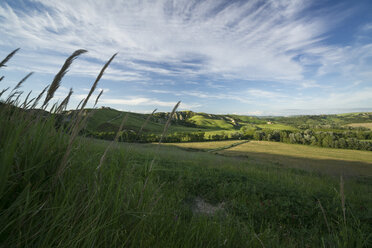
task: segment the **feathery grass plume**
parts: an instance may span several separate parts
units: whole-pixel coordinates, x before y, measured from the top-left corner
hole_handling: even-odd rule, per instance
[[[18,48],[16,49],[9,54],[8,54],[6,58],[0,62],[0,68],[3,67],[7,66],[5,65],[15,54],[16,53],[21,49],[19,48]]]
[[[0,97],[8,90],[9,90],[10,87],[6,87],[8,88],[2,90],[0,93]]]
[[[4,78],[4,76],[1,76],[0,79],[0,83]]]
[[[100,159],[100,162],[96,169],[97,170],[99,170],[101,167],[105,159],[106,155],[108,151],[111,147],[112,145],[118,141],[119,137],[124,125],[128,118],[129,114],[128,112],[124,117],[117,132],[115,137],[113,141],[111,141],[109,145],[106,148],[103,154]]]
[[[46,91],[50,85],[47,85],[36,98],[32,106],[31,105],[31,109],[35,108]]]
[[[157,110],[156,108],[146,119],[142,126],[141,127],[137,135],[137,138],[135,139],[138,139],[143,130],[149,121],[150,119]]]
[[[323,216],[324,219],[328,230],[329,234],[331,233],[330,227],[327,219],[325,211],[319,199],[318,198],[318,203],[322,212]]]
[[[101,90],[101,91],[98,95],[95,101],[95,103],[93,107],[94,108],[97,104],[100,98],[103,93],[103,90]]]
[[[66,97],[57,108],[56,111],[56,113],[59,113],[64,111],[67,107],[67,105],[73,92],[73,91],[71,87],[70,90],[67,96]]]
[[[87,50],[81,49],[77,50],[72,54],[72,55],[67,58],[64,64],[60,70],[56,75],[53,80],[48,90],[46,97],[42,106],[43,107],[53,98],[54,94],[59,87],[62,79],[67,72],[73,61],[80,55],[87,52]]]
[[[30,73],[26,75],[23,79],[20,80],[17,84],[12,90],[11,92],[13,92],[20,88],[23,83],[34,73],[32,72],[30,72]]]
[[[343,215],[344,224],[346,225],[346,214],[345,201],[344,186],[344,182],[342,174],[340,177],[340,192],[341,200]]]
[[[21,108],[25,108],[28,101],[28,99],[30,95],[32,92],[32,90],[31,90],[26,97],[21,107]]]
[[[80,130],[82,125],[81,124],[82,113],[90,97],[94,91],[99,81],[103,75],[106,69],[117,54],[116,52],[103,67],[100,72],[92,86],[86,98],[83,102],[80,111],[79,111],[74,124],[71,128],[71,133],[68,145],[66,151],[59,167],[56,176],[58,177],[55,179],[60,179],[66,169],[68,158],[71,152],[73,143],[78,134]]]
[[[170,125],[172,119],[175,113],[181,102],[180,100],[174,107],[164,127],[164,128],[163,132],[159,141],[159,145],[161,143]]]
[[[82,109],[84,109],[88,102],[91,96],[95,90],[98,83],[102,76],[103,76],[104,72],[109,65],[118,53],[115,53],[106,63],[101,70],[95,81],[92,86],[81,108]]]

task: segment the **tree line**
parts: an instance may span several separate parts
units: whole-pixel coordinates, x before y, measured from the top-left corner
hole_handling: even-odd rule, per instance
[[[187,142],[217,141],[224,140],[249,139],[261,141],[268,141],[281,142],[293,144],[302,144],[323,147],[347,149],[365,150],[372,151],[372,131],[345,131],[341,132],[323,131],[317,131],[309,129],[302,131],[276,130],[267,129],[259,130],[253,130],[241,129],[240,131],[225,133],[224,132],[206,135],[206,132],[177,132],[169,134],[163,138],[162,142],[168,143]],[[122,130],[119,135],[119,141],[126,142],[132,142],[147,143],[158,142],[160,138],[160,134],[148,133],[143,133],[139,134],[132,130]],[[112,140],[116,137],[116,132],[87,132],[86,135],[95,138],[108,140]]]

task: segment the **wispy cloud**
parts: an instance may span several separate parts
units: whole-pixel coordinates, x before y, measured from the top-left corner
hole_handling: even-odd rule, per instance
[[[118,105],[137,106],[139,105],[144,106],[149,106],[158,107],[156,106],[164,107],[168,107],[170,108],[174,106],[178,102],[168,101],[163,101],[156,99],[142,97],[138,97],[136,98],[122,99],[108,98],[104,98],[99,102],[102,104]],[[201,106],[198,104],[192,104],[182,103],[181,101],[180,109],[186,109],[197,108]]]
[[[118,104],[134,106],[157,106],[171,107],[175,102],[168,96],[186,97],[189,103],[203,101],[207,106],[209,101],[220,101],[221,107],[226,100],[249,104],[256,102],[253,112],[260,106],[268,106],[276,103],[284,108],[294,104],[304,106],[318,99],[315,90],[319,90],[326,104],[337,106],[345,102],[345,92],[353,92],[356,97],[368,97],[356,88],[371,86],[372,40],[368,38],[371,33],[371,22],[363,23],[357,28],[359,36],[345,43],[332,40],[331,31],[339,26],[355,12],[355,8],[347,8],[341,4],[323,6],[307,0],[261,0],[239,1],[213,0],[161,0],[157,1],[123,0],[80,1],[72,0],[57,1],[43,0],[17,1],[5,0],[0,3],[0,53],[5,54],[16,47],[21,47],[22,51],[8,69],[16,71],[33,71],[37,73],[56,74],[68,54],[79,48],[88,49],[89,53],[79,58],[73,65],[68,75],[79,77],[95,77],[107,59],[115,52],[120,52],[104,75],[104,81],[127,82],[126,86],[141,84],[143,94],[137,98],[128,97],[125,93],[107,96],[105,104]],[[367,102],[352,98],[348,104],[365,106]],[[78,88],[90,87],[75,81]],[[191,108],[200,104],[185,104]],[[165,95],[158,98],[150,94]],[[116,92],[114,85],[110,93]]]
[[[133,80],[140,79],[143,72],[152,72],[160,74],[189,76],[195,74],[217,74],[218,76],[258,80],[302,80],[303,67],[293,59],[298,53],[305,54],[313,48],[321,47],[320,41],[325,38],[324,33],[330,28],[326,24],[327,16],[303,16],[303,11],[309,5],[307,1],[267,1],[227,2],[218,0],[198,1],[76,1],[69,0],[61,1],[34,0],[40,6],[36,9],[22,9],[12,8],[6,1],[0,4],[0,18],[4,21],[0,33],[2,37],[1,45],[17,45],[35,51],[42,48],[51,51],[68,52],[80,47],[88,49],[92,58],[105,59],[115,51],[120,51],[116,62],[125,66],[122,71],[137,71],[134,76],[112,69],[110,74],[113,79]],[[96,68],[87,62],[76,67],[77,71],[91,75]],[[33,61],[40,67],[44,67],[43,63]],[[50,56],[60,57],[61,54],[54,53]]]

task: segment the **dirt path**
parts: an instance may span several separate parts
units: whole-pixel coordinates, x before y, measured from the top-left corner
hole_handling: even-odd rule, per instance
[[[238,146],[243,144],[249,142],[249,140],[245,140],[240,142],[239,142],[231,144],[232,145],[229,145],[217,148],[209,150],[206,151],[208,152],[214,152],[223,150]]]
[[[120,118],[123,114],[120,114],[111,119],[107,121],[109,123],[115,120]]]

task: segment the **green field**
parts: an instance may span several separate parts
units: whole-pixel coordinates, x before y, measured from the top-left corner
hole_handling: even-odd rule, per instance
[[[241,151],[233,150],[243,148],[250,143],[240,145],[230,150],[240,153],[227,156],[204,152],[184,151],[177,147],[148,144],[115,144],[106,154],[101,167],[97,169],[110,142],[84,138],[76,138],[65,165],[61,163],[68,149],[69,137],[61,130],[56,130],[53,119],[36,119],[29,122],[30,114],[5,109],[0,110],[0,139],[2,173],[1,188],[0,247],[92,247],[247,247],[319,247],[324,246],[365,247],[370,245],[372,197],[370,180],[359,177],[347,177],[341,193],[339,178],[305,172],[300,162],[297,169],[266,158],[262,160],[242,156]],[[201,143],[198,148],[214,148],[229,145],[234,141],[223,142]],[[346,196],[346,210],[344,219],[342,199]],[[369,160],[368,156],[363,157],[358,153],[359,160]],[[231,149],[219,151],[224,154]],[[294,151],[300,148],[292,145]]]
[[[248,141],[250,142],[231,148],[222,150],[217,153],[229,156],[243,157],[260,162],[273,162],[288,168],[295,168],[318,172],[330,175],[359,176],[372,178],[372,152],[366,151],[360,151],[341,149],[324,148],[311,146],[262,141]],[[233,144],[240,141],[226,141],[224,142],[206,142],[176,143],[172,145],[184,148],[188,148],[204,150],[208,150],[226,146]]]
[[[189,119],[197,125],[203,127],[207,127],[216,129],[232,129],[233,127],[233,125],[225,120],[223,119],[215,119],[209,118],[205,116],[201,115],[196,115],[192,117]]]
[[[96,131],[103,132],[101,131],[113,132],[117,131],[125,115],[128,114],[128,118],[125,123],[124,128],[136,131],[140,130],[141,127],[147,118],[149,114],[141,114],[129,112],[124,112],[113,109],[95,109],[93,113],[89,118],[87,122],[87,129],[92,131]],[[162,120],[161,122],[156,122],[155,118],[151,118],[148,122],[143,131],[149,133],[153,133],[158,134],[162,132],[166,120]],[[195,132],[201,129],[179,125],[172,125],[169,130],[171,132]],[[93,110],[87,110],[90,112]]]

